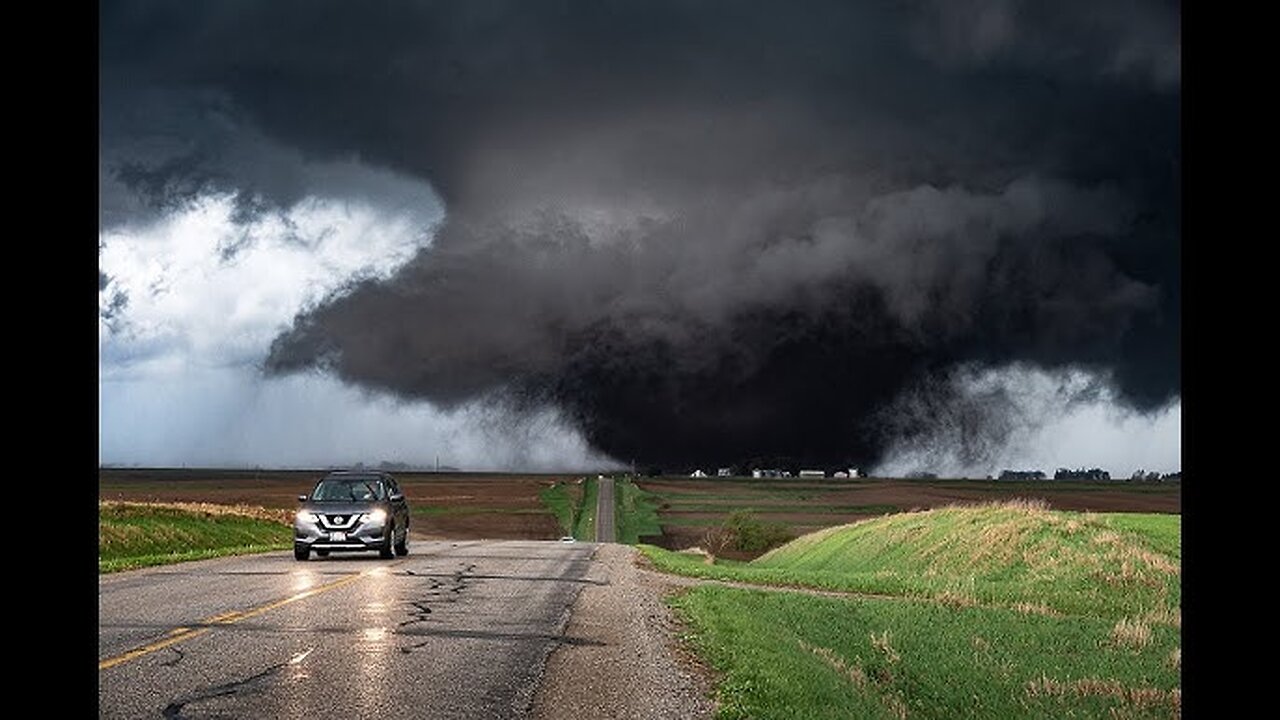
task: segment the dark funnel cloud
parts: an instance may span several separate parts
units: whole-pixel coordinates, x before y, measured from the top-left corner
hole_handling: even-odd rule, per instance
[[[444,200],[447,218],[432,243],[389,279],[357,282],[302,313],[270,346],[267,373],[325,369],[352,383],[450,407],[491,401],[516,413],[554,405],[597,448],[617,459],[665,467],[756,462],[872,465],[891,443],[886,413],[958,367],[1013,365],[1094,370],[1114,383],[1118,399],[1141,411],[1158,407],[1179,395],[1180,8],[1170,3],[866,2],[594,2],[214,3],[106,3],[102,9],[102,84],[174,109],[140,114],[104,99],[103,153],[119,160],[104,169],[124,196],[193,191],[210,183],[240,188],[261,203],[287,203],[304,191],[296,177],[281,187],[223,132],[219,141],[157,153],[145,138],[208,134],[209,123],[190,98],[214,97],[239,126],[315,161],[354,158],[428,181]],[[998,413],[960,410],[979,439],[1008,433]]]

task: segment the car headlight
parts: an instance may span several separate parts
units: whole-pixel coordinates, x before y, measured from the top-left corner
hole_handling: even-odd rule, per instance
[[[299,511],[296,515],[296,521],[303,522],[317,523],[319,520],[318,516],[314,513],[307,511]]]
[[[379,508],[371,511],[371,512],[362,514],[360,518],[361,522],[370,522],[376,524],[382,524],[386,519],[386,514],[385,510]]]

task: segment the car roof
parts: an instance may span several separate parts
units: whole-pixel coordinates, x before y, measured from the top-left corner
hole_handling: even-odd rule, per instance
[[[388,473],[377,471],[333,471],[326,474],[324,478],[360,478],[381,479],[391,477]]]

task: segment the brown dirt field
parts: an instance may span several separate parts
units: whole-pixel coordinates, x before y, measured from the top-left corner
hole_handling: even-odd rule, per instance
[[[537,493],[557,481],[576,480],[574,475],[549,475],[422,473],[392,471],[415,512],[412,525],[415,533],[430,539],[556,539],[562,534],[555,518],[541,503]],[[298,495],[307,493],[326,471],[284,470],[271,471],[200,469],[103,469],[99,470],[99,499],[165,502],[199,502],[256,505],[271,508],[296,508]]]
[[[766,485],[759,482],[728,479],[719,481],[648,480],[638,484],[646,491],[707,502],[717,502],[716,495],[759,496],[760,500],[743,500],[727,504],[745,507],[752,503],[777,505],[795,502],[786,497],[794,492],[805,504],[821,506],[860,505],[892,505],[904,510],[932,508],[954,503],[972,503],[1014,498],[1043,498],[1051,509],[1072,511],[1180,513],[1181,483],[1139,484],[1116,482],[1105,485],[1093,483],[1073,483],[1069,481],[1030,483],[950,480],[930,481],[879,479],[859,479],[815,484],[810,482],[790,484],[785,478]]]
[[[719,519],[738,508],[794,506],[795,512],[760,512],[761,519],[784,522],[798,535],[825,527],[878,516],[884,513],[813,512],[818,508],[878,505],[892,506],[902,511],[1013,498],[1043,498],[1050,508],[1075,511],[1180,513],[1181,482],[1156,484],[1044,482],[1031,483],[990,481],[858,479],[825,481],[661,478],[640,480],[641,488],[664,497],[713,506],[682,511],[678,505],[659,510],[659,521],[676,517]],[[428,537],[459,539],[556,539],[561,533],[556,519],[540,502],[537,492],[557,481],[575,481],[578,475],[393,472],[415,510],[415,531]],[[99,499],[258,505],[270,508],[296,508],[298,495],[308,492],[324,470],[106,469],[99,470]],[[663,525],[664,536],[644,540],[673,550],[698,545],[708,528]]]

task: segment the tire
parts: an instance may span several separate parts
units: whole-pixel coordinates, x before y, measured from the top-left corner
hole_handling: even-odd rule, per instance
[[[396,543],[394,548],[396,556],[405,556],[409,553],[408,546],[408,528],[406,527],[402,538],[400,542]]]
[[[389,527],[385,541],[379,549],[379,556],[384,559],[391,559],[394,555],[394,550],[393,546],[394,540],[395,528],[394,523]]]
[[[311,550],[309,547],[296,545],[295,544],[294,553],[295,560],[300,561],[307,561],[309,558]]]
[[[314,551],[318,557],[327,557],[331,551],[325,549],[318,549]]]

